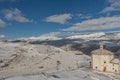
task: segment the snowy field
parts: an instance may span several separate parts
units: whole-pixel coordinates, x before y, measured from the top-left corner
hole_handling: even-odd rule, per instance
[[[100,73],[93,71],[89,68],[90,66],[91,57],[79,51],[65,51],[64,49],[57,47],[48,45],[44,45],[40,44],[38,45],[25,43],[23,42],[17,43],[5,42],[1,42],[0,45],[0,80],[120,80],[120,76],[116,74]]]
[[[67,71],[63,71],[50,73],[46,73],[38,75],[34,75],[24,76],[15,77],[6,79],[4,80],[120,80],[120,76],[119,75],[111,74],[107,75],[109,74],[105,73],[107,74],[103,73],[105,74],[101,73],[103,74],[99,73],[91,72],[86,70],[86,71],[79,69],[77,70]]]

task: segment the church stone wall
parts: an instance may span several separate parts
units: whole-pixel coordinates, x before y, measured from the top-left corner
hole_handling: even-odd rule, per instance
[[[106,72],[120,73],[119,72],[119,65],[117,64],[110,63],[111,60],[114,59],[114,55],[102,55],[92,54],[92,68],[95,70]]]

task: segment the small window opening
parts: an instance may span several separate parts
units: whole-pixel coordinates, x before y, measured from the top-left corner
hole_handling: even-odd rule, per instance
[[[96,66],[95,68],[97,69],[99,67]]]
[[[104,65],[106,62],[107,61],[104,61]]]
[[[104,73],[106,71],[106,67],[104,67],[103,69]]]

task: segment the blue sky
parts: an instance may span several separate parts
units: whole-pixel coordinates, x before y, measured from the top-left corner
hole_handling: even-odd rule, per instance
[[[112,31],[119,31],[120,29],[120,14],[119,16],[120,10],[120,0],[0,0],[0,38],[6,38],[11,39],[23,37],[39,36],[45,34],[49,34],[54,33],[54,34],[58,33],[62,34],[73,33],[80,32],[78,33],[87,32],[100,32],[105,31],[103,32]]]

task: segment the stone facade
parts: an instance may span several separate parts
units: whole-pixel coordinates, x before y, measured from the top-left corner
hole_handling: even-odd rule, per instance
[[[96,70],[106,72],[110,72],[120,74],[120,60],[116,58],[115,59],[114,53],[111,52],[107,50],[103,49],[103,45],[100,45],[100,49],[95,50],[91,52],[92,56],[91,54],[92,61],[92,65],[91,65],[93,70]]]

